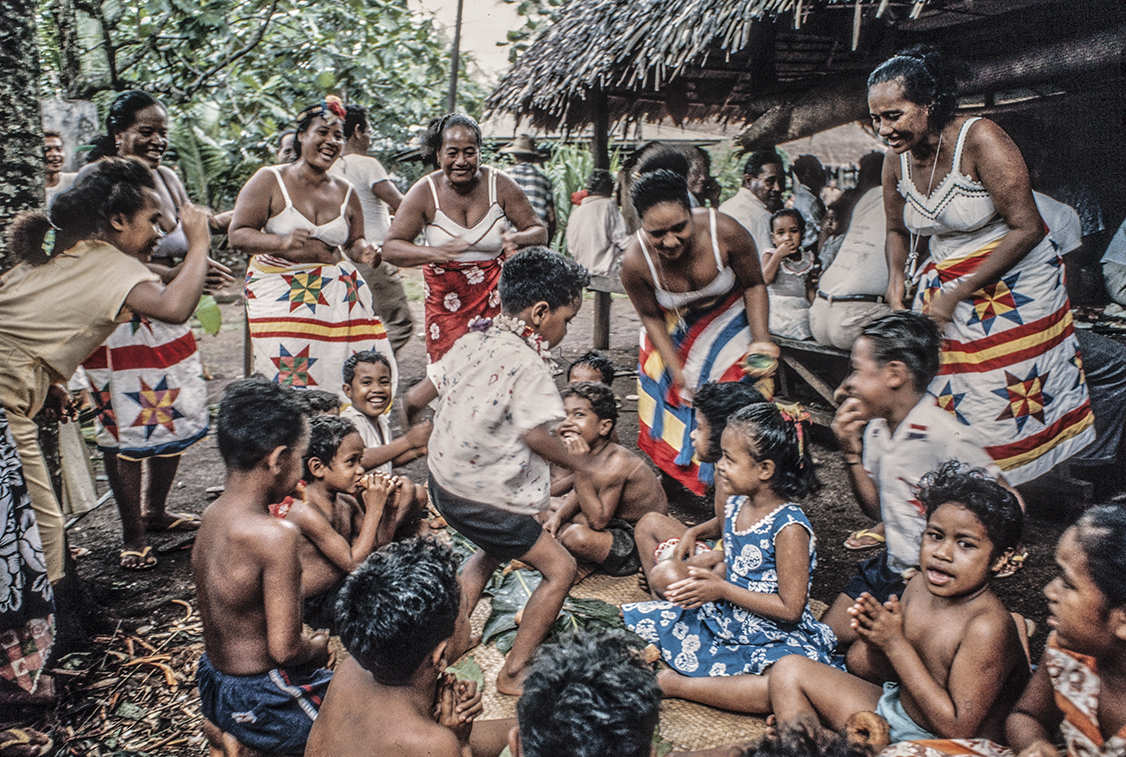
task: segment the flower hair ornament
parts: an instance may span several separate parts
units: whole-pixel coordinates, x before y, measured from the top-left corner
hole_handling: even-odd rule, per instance
[[[784,421],[788,422],[794,426],[798,443],[799,458],[804,457],[805,453],[804,424],[811,421],[811,415],[805,408],[798,403],[785,404],[777,401],[775,405]]]
[[[329,125],[333,125],[338,121],[344,121],[346,117],[346,110],[343,101],[336,95],[327,95],[320,103],[309,107],[299,113],[296,119],[299,123],[305,119],[318,116]]]

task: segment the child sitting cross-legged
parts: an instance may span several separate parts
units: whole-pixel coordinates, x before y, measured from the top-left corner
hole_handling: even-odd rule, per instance
[[[663,598],[665,588],[671,583],[686,577],[688,566],[711,567],[722,564],[722,541],[712,550],[704,539],[719,539],[723,532],[726,492],[718,478],[713,485],[714,517],[691,527],[664,513],[648,513],[638,523],[635,532],[641,564],[648,589],[655,597]],[[742,382],[709,382],[698,390],[693,402],[695,425],[690,434],[695,453],[701,464],[714,465],[721,455],[721,438],[730,416],[747,405],[764,401],[761,393],[750,384]]]
[[[308,450],[304,457],[304,484],[298,486],[299,497],[277,514],[297,526],[304,537],[300,547],[305,622],[313,627],[333,630],[336,590],[346,576],[376,548],[391,541],[404,509],[396,505],[401,494],[396,480],[383,474],[366,475],[361,460],[364,449],[360,434],[349,420],[334,416],[317,416],[311,419]]]
[[[342,371],[344,393],[352,403],[339,414],[352,422],[362,437],[364,446],[362,463],[365,470],[391,475],[394,465],[403,465],[426,454],[426,446],[431,430],[431,422],[425,421],[414,425],[400,438],[393,437],[388,415],[394,393],[391,366],[386,356],[376,350],[366,350],[354,354],[345,361]],[[399,483],[404,524],[415,519],[426,510],[426,492],[407,478],[401,476]]]
[[[734,413],[722,435],[722,456],[717,465],[717,474],[728,495],[723,531],[725,566],[723,575],[707,567],[688,566],[686,577],[667,586],[666,601],[652,601],[623,605],[625,626],[659,647],[663,659],[674,669],[658,675],[663,694],[733,710],[762,713],[769,710],[768,682],[772,665],[789,655],[807,656],[831,664],[836,638],[828,627],[814,619],[807,606],[810,577],[816,560],[812,528],[800,507],[789,500],[805,495],[816,481],[801,422],[768,403],[755,403]]]
[[[456,559],[450,549],[431,540],[412,538],[389,545],[372,554],[344,581],[337,604],[337,623],[341,641],[350,655],[340,662],[309,736],[305,757],[341,757],[361,754],[430,757],[459,757],[496,755],[503,749],[514,720],[474,721],[482,709],[482,694],[473,682],[459,682],[443,672],[449,662],[450,643],[461,614]]]
[[[927,518],[918,558],[919,572],[909,580],[900,600],[894,596],[882,604],[865,592],[849,611],[858,640],[848,652],[848,668],[864,678],[797,656],[777,663],[770,684],[771,702],[779,722],[818,728],[818,719],[837,731],[856,712],[873,711],[888,722],[891,742],[978,738],[1003,742],[1005,719],[1028,679],[1028,663],[1013,619],[990,587],[991,570],[1019,541],[1024,516],[1014,495],[982,472],[951,460],[923,478],[918,498],[926,508]],[[864,679],[875,678],[890,681],[882,686]]]
[[[660,694],[651,666],[643,661],[638,640],[620,631],[597,634],[579,632],[542,648],[537,654],[526,679],[524,692],[517,704],[518,729],[513,729],[508,737],[512,757],[649,757],[656,754],[653,737],[659,718]]]
[[[926,389],[939,369],[940,335],[932,319],[917,313],[899,310],[868,323],[852,347],[849,372],[838,390],[847,396],[833,418],[832,429],[843,452],[853,492],[866,515],[885,524],[886,550],[860,564],[858,571],[822,618],[834,631],[842,645],[850,643],[857,637],[848,610],[864,591],[882,604],[893,594],[903,596],[905,571],[916,567],[925,518],[915,493],[919,479],[944,461],[955,459],[986,470],[1004,485],[1000,471],[985,450],[965,437],[967,427],[935,402]]]
[[[526,664],[556,618],[576,574],[576,561],[533,517],[550,507],[548,460],[584,473],[594,465],[586,455],[572,455],[552,430],[566,414],[547,362],[550,348],[559,343],[581,305],[583,289],[590,280],[586,270],[571,260],[538,245],[524,249],[505,261],[499,284],[502,314],[490,321],[480,320],[440,360],[428,366],[428,378],[411,389],[407,398],[408,419],[437,397],[438,407],[428,448],[430,498],[447,523],[481,549],[466,562],[460,580],[470,613],[499,562],[517,558],[539,570],[544,577],[527,602],[515,639],[496,681],[499,692],[518,695]],[[455,641],[459,652],[469,645],[467,625],[464,637]]]
[[[1006,729],[1010,744],[1020,757],[1059,757],[1052,734],[1060,728],[1068,757],[1109,757],[1126,754],[1126,508],[1120,505],[1092,507],[1062,535],[1055,554],[1060,574],[1044,588],[1050,614],[1047,624],[1053,628],[1039,667],[1007,720]]]
[[[562,393],[566,418],[558,427],[559,436],[574,454],[586,456],[590,463],[590,473],[574,473],[572,489],[564,494],[544,520],[544,530],[551,534],[579,560],[598,565],[605,572],[614,576],[635,574],[640,566],[633,528],[641,517],[649,512],[666,513],[668,505],[666,495],[655,473],[638,454],[611,440],[618,416],[615,396],[609,387],[601,383],[580,382],[566,386]]]
[[[242,754],[241,747],[272,753],[300,754],[332,673],[320,667],[328,660],[327,633],[304,634],[302,627],[300,532],[293,524],[270,515],[268,508],[293,490],[299,479],[309,431],[302,404],[292,392],[260,376],[230,383],[219,406],[217,440],[227,471],[224,492],[204,511],[190,559],[206,649],[199,662],[197,679],[206,736],[214,754]]]

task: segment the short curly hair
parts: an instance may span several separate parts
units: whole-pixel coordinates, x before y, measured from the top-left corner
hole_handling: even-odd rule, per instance
[[[644,643],[638,638],[620,630],[601,634],[579,632],[541,648],[534,659],[524,684],[524,692],[516,705],[522,751],[526,757],[600,757],[611,754],[627,757],[648,757],[659,715],[660,695],[654,671],[639,655]]]
[[[458,563],[451,549],[430,539],[411,538],[390,544],[373,553],[347,577],[340,590],[336,603],[336,623],[341,641],[353,658],[379,682],[386,685],[402,685],[410,680],[429,654],[442,642],[453,635],[460,604],[460,591],[457,579]]]
[[[555,252],[546,247],[537,245],[525,248],[504,262],[498,288],[503,311],[511,316],[538,302],[545,300],[552,310],[580,301],[585,287],[590,284],[590,276],[586,268],[573,260]]]
[[[1024,516],[1016,496],[997,482],[995,478],[982,468],[975,468],[956,460],[948,460],[922,477],[919,483],[918,499],[925,506],[928,520],[942,504],[957,504],[972,512],[981,522],[994,546],[994,553],[998,555],[1017,546],[1021,538]]]
[[[613,392],[607,385],[597,382],[577,382],[565,386],[561,391],[561,397],[565,399],[573,396],[587,400],[595,414],[600,420],[610,420],[616,425],[618,418],[618,411],[616,398]]]

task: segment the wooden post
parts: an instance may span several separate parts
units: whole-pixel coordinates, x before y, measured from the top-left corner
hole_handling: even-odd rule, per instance
[[[592,344],[594,349],[605,350],[609,348],[610,319],[611,311],[611,292],[595,291],[594,296],[593,330]]]
[[[609,149],[609,119],[607,98],[603,90],[599,87],[592,90],[594,105],[593,136],[591,145],[594,167],[607,170],[610,168]]]
[[[463,0],[458,0],[456,14],[455,26],[451,54],[451,66],[449,87],[447,103],[447,112],[453,114],[456,110],[460,43],[463,9]]]

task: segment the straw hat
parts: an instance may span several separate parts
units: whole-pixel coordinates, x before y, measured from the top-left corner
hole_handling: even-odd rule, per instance
[[[534,140],[529,134],[521,134],[515,138],[512,142],[499,151],[501,153],[534,160],[541,160],[545,157],[537,148]]]

